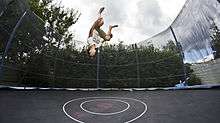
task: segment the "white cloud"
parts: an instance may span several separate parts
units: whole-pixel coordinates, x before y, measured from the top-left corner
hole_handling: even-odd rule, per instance
[[[107,30],[109,24],[118,24],[120,28],[113,30],[114,39],[113,37],[112,42],[117,43],[119,39],[124,41],[127,44],[129,44],[144,40],[165,29],[175,18],[181,9],[186,0],[128,0],[108,0],[110,1],[104,0],[62,0],[63,5],[68,8],[75,8],[81,11],[82,15],[79,20],[72,28],[76,34],[77,41],[78,40],[86,41],[88,34],[89,29],[94,21],[97,17],[97,12],[101,6],[107,7],[104,13],[105,24],[103,27],[104,30]]]

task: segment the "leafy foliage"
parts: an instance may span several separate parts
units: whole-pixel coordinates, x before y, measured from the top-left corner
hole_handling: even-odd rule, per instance
[[[97,71],[97,58],[91,59],[86,52],[86,46],[80,51],[76,49],[72,41],[74,36],[69,30],[70,27],[77,22],[80,16],[80,12],[73,10],[66,10],[61,5],[53,4],[51,0],[30,0],[29,2],[31,11],[28,11],[14,37],[13,42],[7,55],[4,65],[13,67],[5,69],[4,73],[4,77],[8,74],[12,74],[12,72],[16,72],[13,79],[17,83],[27,86],[54,87],[96,87]],[[122,42],[117,45],[106,45],[100,48],[100,70],[99,75],[100,87],[161,87],[174,86],[183,77],[182,68],[182,64],[176,47],[172,40],[161,50],[157,49],[151,45],[147,47],[137,47],[137,45],[127,46]],[[15,10],[17,3],[13,3],[9,8],[4,17],[0,22],[5,30],[1,30],[0,40],[7,42],[7,38],[3,39],[2,37],[8,37],[15,24],[17,19],[21,16],[22,12],[18,13]],[[200,80],[192,73],[192,69],[190,69],[190,65],[186,65],[188,76],[192,76],[192,80],[188,81],[192,84],[199,84]]]
[[[216,58],[220,58],[220,30],[219,30],[217,25],[214,23],[213,22],[213,27],[211,28],[212,32],[212,37],[211,35],[213,46],[213,50],[215,50],[216,51],[215,56]]]

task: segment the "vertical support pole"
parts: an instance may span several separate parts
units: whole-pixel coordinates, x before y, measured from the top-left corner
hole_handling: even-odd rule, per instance
[[[140,80],[140,71],[139,62],[138,49],[137,44],[135,44],[135,48],[136,60],[137,74],[137,80],[138,84],[137,82],[138,86],[136,87],[140,88],[140,83],[141,85]]]
[[[27,12],[25,11],[20,18],[16,24],[11,34],[10,35],[9,39],[7,43],[6,47],[1,60],[0,67],[0,79],[4,79],[1,77],[3,77],[2,73],[3,75],[3,71],[4,61],[9,49],[11,46],[12,40],[14,37],[15,33],[17,29],[20,25]]]
[[[100,86],[99,83],[100,85],[99,81],[100,83],[99,78],[100,64],[100,47],[98,47],[97,50],[97,72],[96,76],[97,82],[97,88],[100,88]]]
[[[3,54],[4,54],[1,50],[0,55],[0,80],[4,79],[2,78],[3,74],[2,76],[3,66]]]
[[[57,60],[54,61],[54,65],[53,68],[54,66],[53,71],[53,83],[50,85],[48,86],[53,86],[51,87],[55,88],[56,78],[56,68]],[[56,55],[55,54],[55,56],[56,56]]]
[[[4,0],[1,0],[0,3],[0,16],[2,16],[6,8],[6,4]]]
[[[186,68],[184,62],[184,53],[183,53],[181,44],[179,43],[177,39],[174,31],[172,27],[170,25],[170,29],[175,40],[178,50],[179,50],[182,64],[183,69],[182,67],[184,76],[184,80],[186,83],[187,79]]]

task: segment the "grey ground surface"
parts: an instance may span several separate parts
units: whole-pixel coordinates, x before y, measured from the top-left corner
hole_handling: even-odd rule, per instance
[[[132,91],[134,92],[126,91],[92,91],[88,92],[78,91],[20,91],[0,90],[0,123],[78,123],[70,118],[63,112],[63,105],[67,102],[73,99],[89,97],[113,97],[130,98],[137,99],[146,103],[148,107],[147,112],[143,116],[133,122],[136,123],[220,123],[220,89],[214,90],[190,90],[168,91]],[[112,123],[125,122],[125,119],[139,114],[143,110],[144,106],[134,102],[135,108],[136,111],[129,112],[128,110],[122,114],[120,122],[115,116],[108,116],[100,118],[96,115],[91,115],[89,121],[86,116],[81,120],[91,123]],[[66,107],[71,116],[75,113],[75,108],[80,106],[76,104],[73,104]],[[118,109],[114,107],[109,111],[118,111],[122,106],[122,109],[127,105],[123,104],[114,104],[120,108]],[[93,105],[94,102],[84,105]],[[134,103],[132,102],[126,101],[129,103]]]

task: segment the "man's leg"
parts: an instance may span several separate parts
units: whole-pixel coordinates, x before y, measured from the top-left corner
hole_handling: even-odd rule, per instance
[[[105,41],[110,41],[110,40],[112,37],[112,33],[111,33],[113,28],[115,28],[119,26],[117,25],[112,25],[114,26],[110,25],[109,28],[109,29],[105,37]]]
[[[114,26],[110,25],[109,28],[108,33],[107,31],[107,35],[111,35],[113,33],[111,33],[113,28],[115,28],[119,26],[117,25],[112,25]]]

